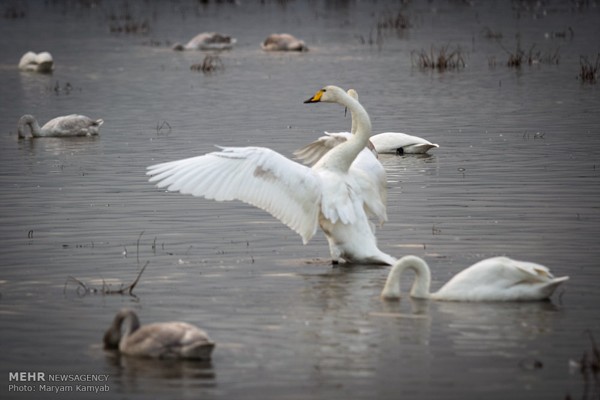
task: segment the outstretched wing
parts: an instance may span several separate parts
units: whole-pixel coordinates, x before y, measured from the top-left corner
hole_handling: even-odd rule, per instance
[[[338,145],[347,141],[352,135],[350,132],[339,132],[333,133],[325,132],[325,135],[320,137],[316,140],[297,150],[293,153],[296,158],[307,165],[313,165],[330,150]],[[367,150],[371,152],[376,159],[377,157],[377,153],[373,144],[369,141],[367,144]]]
[[[368,214],[377,218],[381,224],[387,220],[386,208],[387,200],[387,181],[386,172],[384,168],[377,158],[377,154],[369,141],[367,148],[362,150],[352,164],[349,171],[360,187],[365,208]],[[320,137],[311,143],[295,151],[294,154],[299,160],[308,165],[313,165],[329,151],[338,145],[347,141],[353,135],[349,132],[343,132],[331,133],[325,132],[325,135]]]
[[[147,175],[152,175],[149,182],[156,182],[158,187],[166,187],[168,190],[219,201],[239,200],[255,206],[268,212],[300,235],[306,244],[317,231],[322,191],[320,178],[309,168],[292,161],[270,149],[258,147],[222,147],[220,151],[209,153],[205,155],[149,166]]]
[[[316,140],[297,150],[293,153],[296,158],[307,165],[313,165],[330,150],[340,144],[346,142],[349,137],[351,137],[351,133],[347,132],[331,133],[325,132],[325,135],[320,137]]]

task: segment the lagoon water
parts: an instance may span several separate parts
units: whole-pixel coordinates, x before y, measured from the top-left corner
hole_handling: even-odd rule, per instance
[[[600,86],[578,81],[581,55],[596,60],[600,10],[596,2],[470,2],[290,1],[242,2],[146,1],[66,1],[2,3],[0,30],[0,238],[0,389],[2,399],[89,398],[116,399],[170,398],[191,399],[414,399],[597,398],[599,389],[592,376],[568,367],[593,348],[590,334],[600,341]],[[376,232],[381,250],[393,255],[417,254],[431,264],[434,290],[460,270],[482,258],[503,255],[545,264],[558,276],[571,276],[547,303],[471,304],[418,301],[383,302],[379,297],[389,267],[329,265],[327,242],[320,231],[306,247],[296,234],[263,211],[238,202],[220,203],[162,191],[146,181],[145,168],[150,164],[207,153],[216,145],[267,146],[287,156],[325,132],[349,130],[350,120],[336,104],[301,104],[326,83],[355,88],[372,119],[374,132],[398,131],[420,136],[441,145],[426,156],[380,156],[389,174],[388,222]],[[143,322],[182,320],[201,326],[218,342],[211,363],[134,360],[103,352],[100,341],[117,309],[134,307]],[[78,113],[106,120],[96,138],[17,140],[17,119],[28,112],[44,123],[55,116]],[[108,374],[108,392],[40,393],[39,382],[16,382],[19,387],[30,383],[36,392],[17,392],[8,377],[17,370],[49,374]],[[206,74],[189,69],[208,53],[171,51],[170,46],[204,31],[221,31],[239,39],[233,50],[218,54],[225,69]],[[415,65],[415,52],[445,45],[460,49],[466,65],[458,71],[424,71]],[[306,41],[311,50],[303,53],[266,54],[258,44],[271,32],[289,32]],[[18,72],[17,61],[26,50],[52,52],[56,69],[50,76]],[[540,52],[541,61],[512,68],[505,64],[519,42],[524,51]],[[100,293],[129,285],[147,263],[133,296]],[[410,21],[407,28],[381,27],[401,13]],[[127,24],[138,32],[117,32]],[[489,39],[488,29],[503,38]]]

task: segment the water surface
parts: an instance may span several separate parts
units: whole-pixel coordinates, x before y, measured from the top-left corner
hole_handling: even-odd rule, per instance
[[[592,350],[587,330],[600,339],[600,245],[600,126],[598,86],[578,82],[580,55],[595,57],[599,34],[597,5],[505,3],[414,2],[402,8],[392,2],[279,2],[199,5],[195,2],[164,2],[124,3],[117,1],[89,3],[67,1],[24,5],[25,18],[3,19],[0,68],[0,217],[0,335],[2,398],[245,398],[249,399],[416,398],[592,398],[579,371],[569,372],[569,362]],[[350,120],[337,105],[306,105],[301,102],[327,83],[356,88],[372,119],[374,132],[399,131],[421,136],[441,145],[427,156],[380,156],[389,178],[388,222],[377,231],[380,249],[393,255],[415,254],[425,258],[432,268],[434,290],[466,266],[486,257],[501,255],[538,262],[571,279],[547,303],[465,304],[418,301],[383,302],[378,298],[388,269],[380,266],[329,266],[327,242],[321,232],[305,247],[297,235],[263,211],[237,202],[219,203],[162,191],[147,182],[144,169],[153,163],[207,153],[217,145],[268,146],[291,158],[292,152],[327,131],[349,130]],[[117,310],[124,306],[136,308],[143,322],[183,320],[202,326],[218,343],[211,363],[136,361],[103,352],[99,340]],[[16,371],[41,371],[51,374],[109,374],[108,393],[9,393],[8,373]],[[16,121],[27,112],[44,122],[58,115],[81,113],[106,120],[98,138],[16,140]],[[174,53],[169,45],[215,29],[239,38],[234,50],[218,54],[226,69],[210,75],[189,69],[206,55],[201,52]],[[411,62],[412,52],[446,44],[461,47],[467,66],[459,71],[422,71]],[[304,39],[312,50],[301,54],[264,54],[258,45],[267,34],[285,30]],[[506,67],[507,52],[515,49],[517,33],[525,50],[534,45],[545,54],[559,49],[559,64],[541,63],[516,69]],[[52,52],[57,66],[52,75],[20,74],[15,65],[26,50]],[[132,297],[81,292],[70,276],[95,289],[131,284],[146,261],[148,265]],[[134,22],[147,21],[148,33],[131,34],[109,32],[128,13]],[[376,31],[377,23],[400,11],[410,19],[410,29]],[[481,34],[486,26],[502,35],[501,45]],[[571,26],[575,35],[556,37]]]

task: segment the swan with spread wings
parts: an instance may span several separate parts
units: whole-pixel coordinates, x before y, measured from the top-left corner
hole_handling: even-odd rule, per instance
[[[267,211],[301,236],[305,245],[315,234],[319,226],[327,237],[333,263],[342,262],[392,265],[396,259],[378,249],[375,235],[366,210],[385,210],[385,204],[381,204],[381,198],[365,190],[353,175],[348,172],[355,158],[365,147],[371,134],[371,121],[364,107],[339,87],[330,85],[321,89],[305,103],[317,103],[322,102],[337,103],[348,108],[356,118],[356,133],[350,139],[330,150],[311,167],[299,164],[270,149],[261,147],[223,147],[218,151],[199,156],[159,164],[148,167],[147,175],[151,175],[150,181],[168,190],[219,201],[239,200]]]

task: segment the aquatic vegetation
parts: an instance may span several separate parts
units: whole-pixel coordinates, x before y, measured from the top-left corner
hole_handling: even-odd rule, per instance
[[[464,68],[466,65],[460,47],[457,46],[454,50],[450,50],[450,45],[445,45],[438,50],[432,45],[429,52],[423,49],[419,52],[414,51],[411,53],[411,57],[414,64],[423,69],[430,69],[437,70],[441,72],[448,70],[456,70]]]
[[[569,360],[569,367],[572,373],[575,372],[580,372],[583,382],[583,390],[582,399],[596,399],[600,398],[600,351],[597,346],[592,332],[588,330],[586,333],[588,334],[591,344],[591,350],[585,350],[579,360]],[[568,393],[565,398],[567,400],[573,399]]]
[[[12,1],[5,5],[3,12],[3,17],[6,19],[19,19],[24,18],[27,14],[27,9],[26,11],[27,4],[23,2],[17,1]]]
[[[171,125],[165,120],[163,120],[159,125],[158,121],[156,127],[156,132],[157,136],[164,134],[168,135],[171,133],[172,129]]]
[[[118,289],[112,289],[110,284],[107,284],[104,279],[100,289],[89,286],[82,281],[70,275],[65,282],[63,293],[66,293],[66,289],[70,282],[77,284],[76,293],[80,296],[84,296],[88,294],[93,294],[100,293],[104,295],[120,294],[121,295],[127,294],[130,296],[137,298],[133,291],[136,285],[137,285],[142,274],[149,263],[149,261],[147,261],[142,268],[133,282],[125,287],[122,283]]]
[[[362,35],[354,35],[362,44],[377,45],[380,49],[383,44],[383,37],[390,32],[394,32],[399,35],[401,35],[407,30],[412,27],[408,16],[405,15],[402,11],[398,11],[397,13],[387,10],[380,15],[374,26],[370,29],[368,39],[367,39]],[[376,35],[374,39],[373,35],[375,31]]]
[[[113,33],[139,34],[144,34],[149,32],[150,28],[148,20],[144,18],[134,16],[130,8],[129,3],[125,1],[121,5],[121,9],[118,11],[111,10],[108,14],[108,18],[110,22],[109,30]]]
[[[540,51],[534,51],[536,45],[532,45],[528,52],[526,53],[519,48],[518,47],[516,53],[509,53],[509,57],[507,62],[507,66],[512,67],[518,68],[524,63],[531,65],[542,63],[551,64],[558,64],[560,59],[558,47],[554,52],[545,53],[545,54]]]
[[[565,38],[573,39],[574,35],[574,30],[569,26],[568,28],[562,31],[550,32],[545,33],[545,38],[556,38],[567,39]]]
[[[481,34],[486,38],[489,39],[493,39],[497,40],[502,39],[503,35],[501,32],[497,32],[486,26],[481,30]]]
[[[598,53],[596,57],[595,63],[591,63],[586,56],[580,56],[580,71],[578,77],[583,83],[588,83],[593,84],[597,82],[598,73],[598,69],[600,65],[600,53]]]
[[[544,52],[536,49],[536,44],[532,45],[526,53],[521,46],[519,38],[517,36],[517,45],[515,51],[511,52],[501,45],[503,49],[508,55],[507,66],[513,68],[520,68],[523,64],[532,65],[543,63],[546,64],[559,64],[560,58],[559,50],[558,46],[555,50]]]
[[[57,80],[53,86],[48,86],[47,89],[48,92],[52,92],[56,95],[58,96],[62,94],[68,95],[75,89],[71,83],[70,82],[66,82],[65,84],[61,86],[60,82]],[[77,88],[77,90],[81,92],[81,88]]]
[[[201,63],[193,64],[189,69],[196,71],[200,71],[206,74],[222,70],[225,68],[224,64],[221,59],[218,55],[214,55],[208,54]]]
[[[137,276],[133,282],[125,287],[122,283],[118,289],[113,289],[109,283],[108,285],[104,279],[102,281],[102,286],[100,289],[88,285],[75,277],[69,276],[65,282],[63,289],[63,293],[66,293],[67,285],[75,283],[77,286],[76,293],[82,297],[91,294],[95,294],[99,293],[103,295],[110,295],[117,294],[122,295],[126,294],[137,299],[137,296],[132,292],[138,283],[142,275],[149,263],[149,261],[147,261],[141,268]],[[137,265],[140,266],[139,253],[140,240],[144,232],[141,232],[137,240]],[[28,237],[33,238],[33,231],[30,231],[31,237],[28,233]],[[153,250],[155,247],[155,240],[153,244]],[[126,254],[126,249],[124,253]]]
[[[393,12],[387,11],[380,17],[377,23],[377,29],[386,30],[392,30],[401,31],[410,28],[411,26],[409,18],[400,11],[394,14]]]

